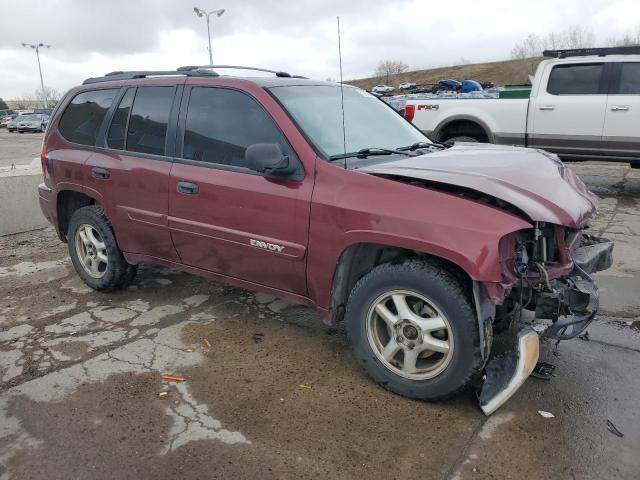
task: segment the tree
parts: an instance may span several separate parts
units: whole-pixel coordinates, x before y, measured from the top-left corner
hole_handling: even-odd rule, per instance
[[[29,106],[33,107],[33,104],[41,105],[43,100],[43,95],[41,89],[37,89],[31,93],[25,93],[16,100],[22,103],[25,107]],[[45,87],[45,91],[48,105],[54,104],[58,102],[62,96],[62,94],[58,89]]]
[[[608,40],[607,43],[608,46],[620,47],[631,46],[640,46],[640,25],[635,31],[626,33],[620,38],[613,37]]]
[[[595,43],[595,34],[588,28],[575,25],[561,32],[551,32],[544,37],[540,37],[534,33],[529,34],[522,42],[516,44],[512,49],[511,56],[514,59],[522,59],[536,57],[540,57],[544,49],[565,49],[588,48],[593,47]]]
[[[0,110],[5,110],[9,108],[5,101],[0,97]]]
[[[385,77],[387,84],[391,75],[401,74],[406,71],[409,67],[404,62],[397,60],[382,60],[378,65],[376,72],[376,77]]]

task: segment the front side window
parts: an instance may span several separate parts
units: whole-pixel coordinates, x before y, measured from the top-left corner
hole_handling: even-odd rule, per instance
[[[64,138],[71,142],[91,146],[95,145],[99,129],[119,89],[106,89],[104,90],[87,91],[77,94],[66,108],[59,122],[59,131]]]
[[[159,155],[164,155],[167,127],[175,91],[175,87],[157,87],[139,87],[135,95],[126,134],[126,150],[136,152]]]
[[[592,95],[601,93],[600,86],[604,64],[576,64],[574,65],[562,65],[554,66],[550,75],[547,88],[548,93],[555,95]]]
[[[419,142],[429,143],[428,139],[408,122],[377,98],[362,90],[347,86],[343,89],[344,99],[344,139],[343,130],[341,88],[337,86],[313,85],[309,86],[290,86],[274,87],[270,89],[310,140],[328,158],[335,155],[354,152],[367,148],[395,149],[400,147],[409,146]]]
[[[626,62],[622,64],[618,91],[613,93],[620,94],[635,95],[640,94],[640,62]]]
[[[257,102],[246,94],[231,89],[204,87],[192,88],[187,112],[183,146],[183,158],[220,165],[239,167],[246,167],[245,152],[248,146],[259,143],[278,143],[285,155],[292,155],[291,148],[274,122]]]

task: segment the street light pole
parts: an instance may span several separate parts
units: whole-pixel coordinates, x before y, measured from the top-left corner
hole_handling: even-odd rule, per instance
[[[48,108],[47,100],[47,96],[44,85],[42,72],[40,60],[39,55],[39,51],[40,47],[50,48],[50,45],[45,44],[41,43],[33,44],[22,43],[22,46],[26,48],[27,47],[34,49],[36,53],[38,65],[39,73],[41,84],[41,89],[43,101],[44,108]]]
[[[209,65],[213,65],[212,48],[211,39],[210,20],[210,16],[215,13],[219,17],[225,13],[225,9],[221,9],[215,10],[208,12],[197,7],[194,7],[193,10],[196,15],[201,18],[206,16],[208,39],[209,63]]]

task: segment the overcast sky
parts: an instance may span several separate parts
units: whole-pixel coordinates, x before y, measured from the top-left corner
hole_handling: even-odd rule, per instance
[[[640,0],[495,0],[491,1],[457,0],[449,2],[425,0],[197,0],[197,6],[209,10],[225,8],[223,17],[212,17],[214,63],[260,66],[322,79],[339,77],[337,52],[336,15],[341,17],[344,79],[370,77],[381,59],[402,60],[414,69],[455,64],[462,58],[474,62],[507,59],[514,44],[533,32],[542,35],[552,31],[561,31],[571,25],[581,25],[592,29],[599,41],[631,31],[640,25]],[[86,77],[97,76],[113,70],[172,69],[179,66],[208,63],[205,21],[193,13],[193,0],[56,0],[29,2],[13,0],[0,0],[0,97],[11,99],[40,87],[34,50],[22,48],[20,42],[52,44],[41,56],[45,85],[63,91],[79,83]]]

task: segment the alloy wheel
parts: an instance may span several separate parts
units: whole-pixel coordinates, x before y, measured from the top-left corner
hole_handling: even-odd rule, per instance
[[[375,355],[386,368],[403,377],[414,380],[424,380],[434,378],[444,371],[453,356],[454,344],[454,337],[447,318],[431,300],[416,292],[401,290],[394,290],[381,295],[372,303],[367,316],[367,336]]]
[[[92,226],[88,224],[83,224],[76,230],[75,241],[76,251],[80,262],[87,274],[95,278],[101,278],[105,275],[108,264],[108,258],[105,243],[97,230]]]

